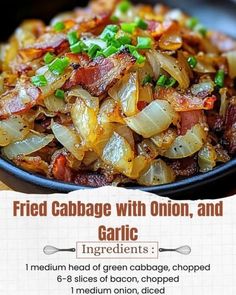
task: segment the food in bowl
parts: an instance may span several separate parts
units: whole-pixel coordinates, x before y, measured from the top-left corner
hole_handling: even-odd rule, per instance
[[[220,33],[207,30],[198,19],[189,16],[179,10],[160,5],[153,7],[146,5],[134,5],[128,1],[107,1],[99,0],[91,2],[86,8],[78,8],[71,12],[62,14],[54,18],[49,26],[38,20],[24,21],[7,43],[0,46],[0,138],[1,154],[22,169],[54,179],[86,186],[121,185],[125,183],[132,183],[147,186],[159,185],[213,170],[218,164],[228,162],[236,152],[236,44],[234,40]]]

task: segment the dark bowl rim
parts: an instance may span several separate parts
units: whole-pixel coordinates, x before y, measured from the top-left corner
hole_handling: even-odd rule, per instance
[[[200,174],[171,183],[162,185],[152,186],[147,187],[143,186],[124,186],[125,188],[130,189],[139,190],[143,191],[157,194],[166,195],[174,195],[178,193],[183,193],[192,189],[202,187],[229,175],[236,172],[236,157],[228,162],[221,165],[215,168],[211,171],[206,173]],[[94,187],[77,185],[47,178],[46,177],[31,173],[20,168],[15,165],[11,162],[5,159],[0,156],[0,168],[19,179],[40,187],[41,188],[52,190],[63,193],[66,193],[77,190],[90,189],[94,189]]]

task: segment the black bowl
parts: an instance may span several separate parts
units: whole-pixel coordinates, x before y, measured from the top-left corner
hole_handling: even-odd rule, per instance
[[[236,173],[236,159],[232,159],[231,161],[214,169],[213,171],[182,180],[171,184],[150,187],[134,186],[128,188],[141,190],[175,198],[187,199],[194,198],[209,198],[222,197],[230,194],[235,187],[234,180]],[[229,1],[200,1],[174,1],[168,0],[158,2],[163,2],[174,7],[178,7],[185,10],[191,14],[196,16],[209,27],[219,30],[236,37],[236,21],[235,17],[236,13],[236,5]],[[6,39],[14,30],[24,18],[41,18],[48,22],[56,13],[70,9],[79,4],[76,0],[60,0],[51,2],[44,0],[37,2],[30,0],[22,0],[16,2],[12,10],[13,4],[6,4],[5,12],[8,17],[8,27],[5,26],[5,20],[1,17],[0,22],[1,26],[4,30],[1,35],[2,40]],[[87,188],[87,187],[70,184],[52,180],[27,172],[18,168],[8,161],[0,157],[0,177],[7,185],[16,190],[28,193],[70,192],[70,191]],[[87,1],[80,1],[79,5],[86,5]],[[156,1],[144,1],[134,1],[141,2],[156,3]]]

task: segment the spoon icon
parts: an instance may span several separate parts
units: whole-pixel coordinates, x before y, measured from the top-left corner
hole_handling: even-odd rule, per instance
[[[76,252],[76,249],[75,248],[63,249],[59,249],[53,246],[45,246],[43,250],[44,254],[47,255],[52,255],[59,252]]]
[[[175,249],[167,249],[161,248],[160,247],[159,252],[176,252],[183,255],[189,255],[191,252],[191,248],[189,246],[185,245]]]

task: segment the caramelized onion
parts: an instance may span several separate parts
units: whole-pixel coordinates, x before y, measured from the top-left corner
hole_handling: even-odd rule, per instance
[[[173,171],[163,160],[159,159],[158,160],[154,160],[149,166],[148,168],[137,180],[140,185],[152,186],[165,184],[173,182],[175,179],[175,175]]]
[[[38,151],[39,150],[48,145],[54,138],[54,136],[52,135],[37,134],[31,132],[24,140],[20,141],[18,141],[7,146],[2,149],[2,153],[9,159],[14,159],[18,157],[19,156],[26,156]]]
[[[155,100],[139,113],[135,116],[127,118],[125,120],[128,126],[137,133],[141,135],[145,138],[151,137],[165,130],[169,127],[171,123],[176,122],[178,117],[176,113],[168,102],[163,100]]]
[[[188,157],[199,151],[202,147],[206,139],[206,134],[203,128],[200,124],[196,124],[192,129],[187,131],[185,135],[178,136],[170,147],[165,153],[164,156],[168,158],[174,159],[178,159]]]

